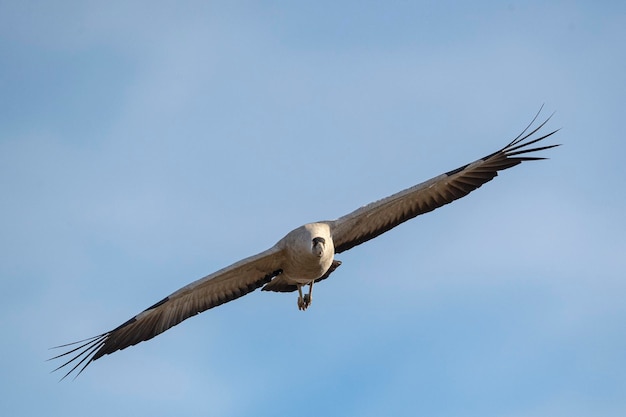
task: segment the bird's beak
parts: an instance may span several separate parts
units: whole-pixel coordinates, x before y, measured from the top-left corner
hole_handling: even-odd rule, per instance
[[[325,247],[325,239],[320,237],[317,237],[313,239],[312,251],[316,256],[321,257],[324,251]]]

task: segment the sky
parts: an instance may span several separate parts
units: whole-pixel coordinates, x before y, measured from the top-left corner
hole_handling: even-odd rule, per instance
[[[626,197],[624,121],[626,105],[626,6],[625,2],[545,1],[506,2],[394,1],[239,2],[177,1],[13,1],[0,1],[0,320],[2,331],[0,414],[7,416],[362,416],[623,416],[626,412]],[[504,146],[524,128],[543,104],[541,119],[555,112],[545,129],[562,129],[548,141],[564,145],[544,152],[550,160],[523,164],[507,171],[469,196],[404,224],[337,257],[344,264],[315,289],[313,304],[305,313],[297,309],[295,294],[257,292],[191,318],[152,340],[99,359],[76,379],[60,381],[51,347],[108,331],[187,283],[268,248],[295,227],[308,222],[337,218],[360,206],[480,158]]]

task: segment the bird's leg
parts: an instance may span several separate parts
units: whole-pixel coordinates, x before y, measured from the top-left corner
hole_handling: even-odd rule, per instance
[[[312,281],[309,285],[309,292],[303,296],[302,289],[302,285],[297,285],[299,295],[298,300],[298,308],[303,311],[307,309],[310,305],[312,300],[312,293],[313,283]]]
[[[309,290],[308,294],[304,295],[303,301],[304,303],[304,309],[305,309],[309,307],[312,301],[312,290],[314,282],[313,280],[309,285]]]
[[[298,298],[298,306],[299,310],[305,310],[306,308],[303,295],[302,292],[302,286],[298,284],[297,287],[299,295]]]

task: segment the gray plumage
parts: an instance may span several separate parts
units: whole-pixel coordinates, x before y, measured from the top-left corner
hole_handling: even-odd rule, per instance
[[[327,278],[342,263],[334,259],[334,255],[346,251],[379,235],[416,216],[426,213],[462,197],[496,177],[499,171],[510,168],[525,161],[545,159],[527,154],[555,147],[560,145],[530,146],[553,135],[556,131],[532,138],[547,122],[551,116],[531,130],[539,112],[525,130],[505,147],[478,160],[387,197],[364,206],[336,220],[310,223],[293,230],[270,249],[242,260],[185,286],[114,329],[92,338],[58,347],[65,347],[70,350],[50,359],[56,359],[68,356],[68,360],[54,370],[70,367],[64,378],[78,369],[77,376],[93,361],[103,356],[150,339],[194,315],[240,297],[261,287],[265,291],[287,292],[298,291],[298,307],[303,311],[310,305],[313,284]],[[309,284],[309,294],[302,295],[302,287]]]

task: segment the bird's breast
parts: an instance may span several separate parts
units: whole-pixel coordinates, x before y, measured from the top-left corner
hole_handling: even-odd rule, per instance
[[[283,268],[282,276],[292,282],[300,284],[306,284],[311,282],[325,274],[332,264],[334,257],[334,246],[327,225],[318,223],[319,224],[308,224],[293,231],[286,236],[281,243],[285,251],[285,264]],[[322,237],[323,243],[321,254],[317,245],[314,251],[313,243],[313,239]]]
[[[286,278],[290,281],[301,284],[307,284],[324,275],[331,265],[333,260],[333,253],[324,252],[321,257],[309,252],[310,253],[295,252],[287,255],[287,261],[282,274]]]

